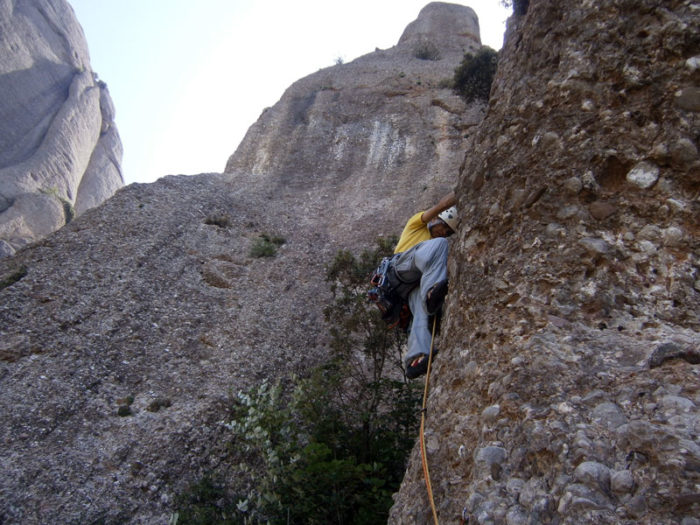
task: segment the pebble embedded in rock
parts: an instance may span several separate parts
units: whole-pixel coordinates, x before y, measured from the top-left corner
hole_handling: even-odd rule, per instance
[[[610,430],[613,430],[621,425],[627,423],[627,418],[621,408],[617,404],[610,402],[605,402],[597,405],[593,410],[591,416],[594,421],[604,426]]]
[[[682,243],[683,237],[683,232],[680,227],[671,226],[663,230],[662,234],[664,243],[667,246],[677,246]]]
[[[581,191],[583,187],[583,182],[577,177],[569,177],[564,183],[564,187],[569,193],[573,194],[577,194]]]
[[[574,478],[585,485],[602,490],[605,492],[610,489],[610,485],[611,475],[610,470],[607,466],[597,462],[591,461],[585,461],[578,466],[574,472]]]
[[[486,421],[492,422],[495,421],[500,413],[500,405],[493,405],[486,408],[482,413],[482,415]]]
[[[592,216],[598,220],[603,220],[612,215],[616,212],[618,208],[614,205],[610,203],[601,201],[596,201],[589,206],[589,210]]]
[[[594,254],[601,255],[605,255],[610,251],[611,247],[607,242],[602,239],[590,238],[584,238],[578,242],[590,252]]]
[[[698,159],[698,150],[695,144],[690,140],[686,138],[682,138],[673,144],[670,151],[672,160],[676,163],[683,166],[690,164]]]
[[[658,181],[659,175],[659,167],[649,162],[641,162],[637,164],[628,172],[626,177],[628,182],[642,189],[648,189],[654,185]]]
[[[529,515],[525,509],[519,505],[517,505],[508,510],[506,517],[506,525],[527,525],[530,523],[530,519]]]
[[[480,477],[485,478],[490,476],[495,479],[499,476],[502,463],[506,460],[507,454],[506,450],[502,447],[488,446],[477,450],[474,461],[479,473]]]
[[[628,470],[621,471],[617,471],[613,472],[610,479],[612,491],[617,494],[623,494],[630,493],[634,487],[634,481],[633,474]]]
[[[3,257],[7,257],[13,255],[16,251],[14,247],[6,241],[2,239],[0,239],[0,258]]]
[[[570,219],[571,218],[578,214],[580,208],[576,205],[569,205],[560,209],[556,215],[557,219],[562,220]]]
[[[681,109],[694,112],[700,112],[700,88],[696,87],[686,87],[676,93],[676,103]]]

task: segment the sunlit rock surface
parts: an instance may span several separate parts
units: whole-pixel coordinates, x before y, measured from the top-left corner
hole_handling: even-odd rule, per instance
[[[0,162],[0,235],[10,255],[15,250],[47,235],[87,209],[101,203],[123,185],[120,168],[122,147],[114,121],[114,109],[106,86],[91,70],[85,38],[71,7],[65,0],[1,0],[0,5]]]

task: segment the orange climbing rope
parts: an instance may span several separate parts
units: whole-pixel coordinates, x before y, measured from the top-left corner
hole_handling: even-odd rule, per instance
[[[424,432],[427,398],[429,387],[429,383],[435,335],[437,320],[437,315],[433,322],[431,343],[425,382],[423,399],[421,411],[420,438],[420,445],[423,469],[427,492],[431,507],[433,518],[435,525],[439,525],[432,489],[429,472],[425,444]]]

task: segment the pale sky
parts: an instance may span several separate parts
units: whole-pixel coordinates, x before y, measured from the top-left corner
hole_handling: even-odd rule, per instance
[[[377,48],[386,49],[397,43],[405,27],[415,19],[428,0],[357,0],[353,2],[326,0],[69,0],[86,35],[93,69],[108,86],[116,109],[116,121],[124,148],[122,167],[126,183],[153,181],[164,175],[221,172],[247,130],[259,117],[264,108],[274,105],[293,82],[318,70],[335,64],[338,58],[348,62]],[[509,13],[499,0],[473,0],[454,2],[473,7],[479,18],[482,43],[498,50],[502,46],[505,21]]]

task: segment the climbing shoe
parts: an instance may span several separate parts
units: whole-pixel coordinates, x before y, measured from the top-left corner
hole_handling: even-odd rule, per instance
[[[428,354],[421,354],[421,355],[413,359],[410,363],[406,368],[406,372],[405,374],[408,379],[415,379],[427,373],[428,363]],[[433,358],[437,354],[437,350],[433,349]]]
[[[433,315],[441,308],[448,290],[448,280],[443,280],[432,286],[428,291],[426,297],[426,305],[428,314]]]

